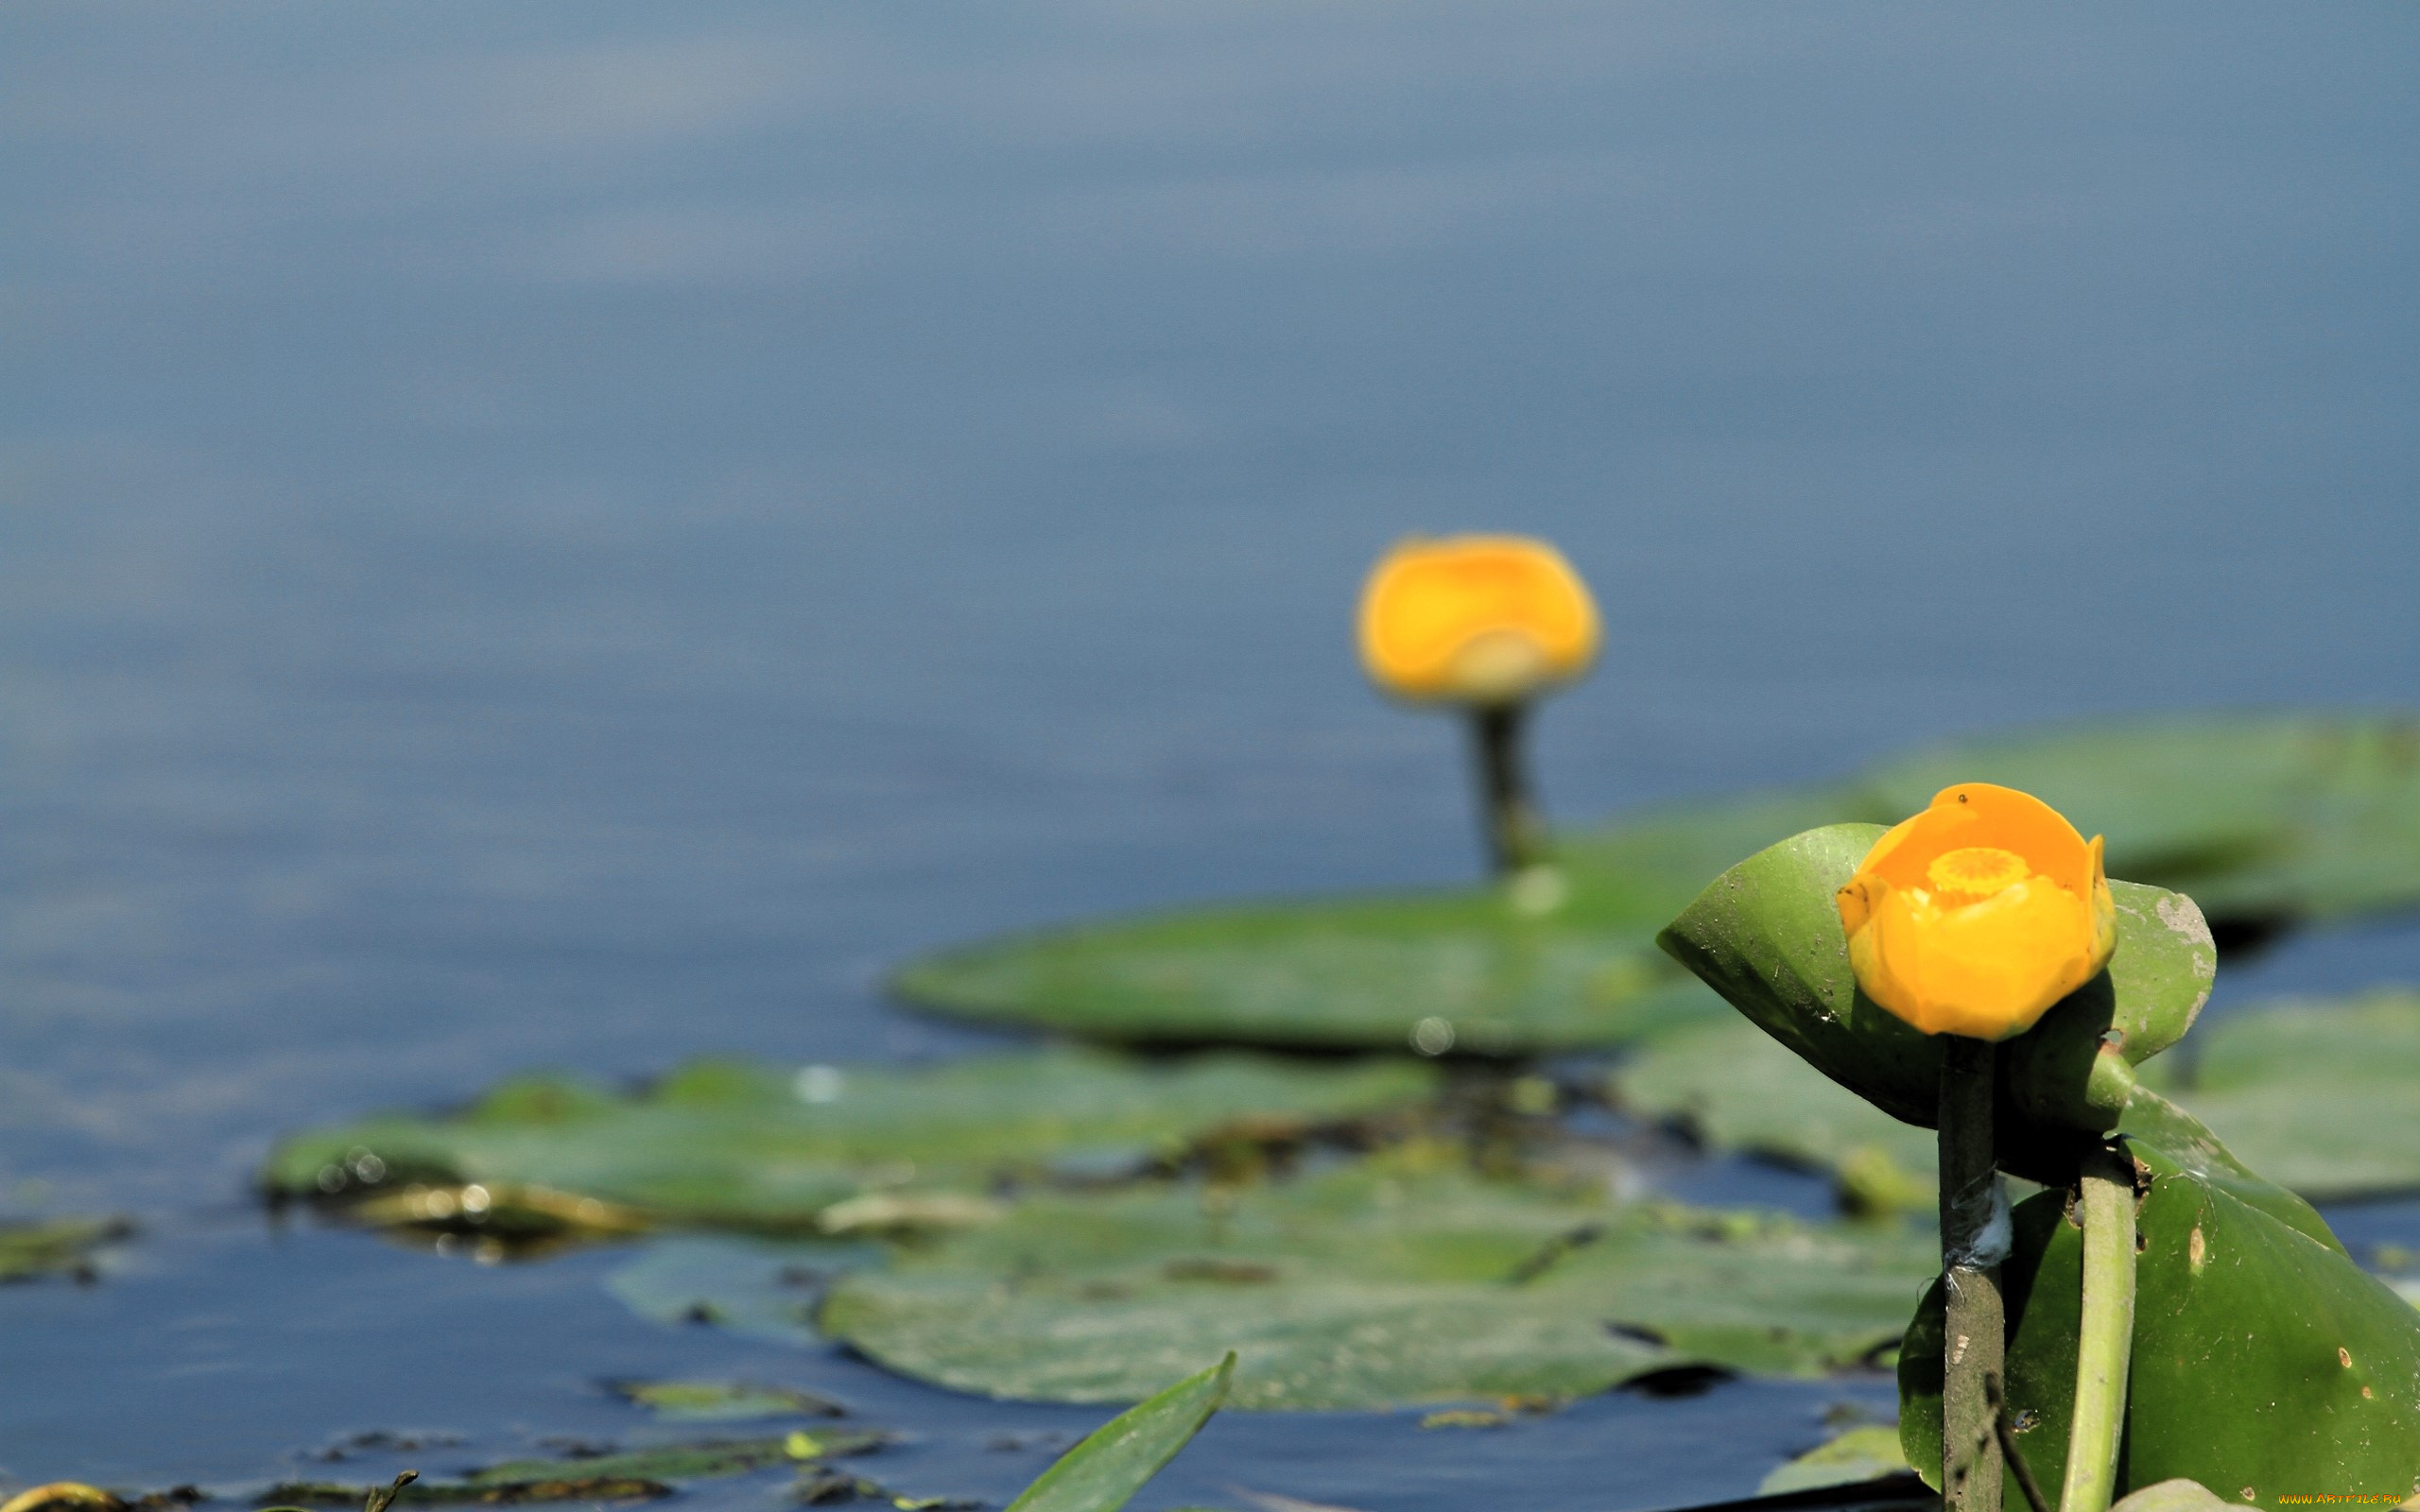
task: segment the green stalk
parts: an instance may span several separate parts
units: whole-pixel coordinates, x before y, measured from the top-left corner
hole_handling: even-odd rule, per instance
[[[2104,1147],[2089,1153],[2083,1166],[2081,1201],[2083,1257],[2080,1344],[2071,1428],[2061,1504],[2063,1512],[2106,1512],[2114,1493],[2117,1458],[2126,1403],[2135,1316],[2136,1249],[2136,1216],[2133,1161],[2120,1150]]]
[[[1510,877],[1546,858],[1545,828],[1530,791],[1525,750],[1528,705],[1517,701],[1478,706],[1471,711],[1483,817],[1493,867],[1499,876]]]
[[[2010,1246],[2009,1212],[1996,1165],[1992,1126],[1996,1048],[1992,1042],[1955,1036],[1944,1036],[1939,1108],[1940,1216],[1944,1262],[1943,1488],[1945,1512],[1999,1512],[2002,1500],[2002,1458],[1992,1395],[2004,1367],[2004,1313],[1998,1268]]]

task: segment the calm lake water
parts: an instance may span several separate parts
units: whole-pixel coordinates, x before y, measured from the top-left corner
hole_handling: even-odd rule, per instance
[[[434,1470],[560,1438],[632,1438],[598,1377],[691,1372],[819,1383],[921,1438],[879,1471],[908,1490],[1004,1497],[1100,1413],[966,1402],[834,1358],[638,1321],[601,1289],[613,1253],[495,1270],[259,1217],[246,1177],[277,1132],[379,1106],[441,1104],[533,1064],[635,1075],[709,1049],[813,1060],[952,1055],[983,1041],[886,1008],[872,984],[903,954],[1002,927],[1229,894],[1455,880],[1477,865],[1454,729],[1387,708],[1359,684],[1346,630],[1358,572],[1399,533],[1482,526],[1550,535],[1597,584],[1610,625],[1603,669],[1545,717],[1542,777],[1560,813],[1830,772],[1914,740],[1996,724],[2146,707],[2415,701],[2420,378],[2420,12],[2383,6],[1744,9],[1505,4],[658,7],[16,4],[0,15],[0,1212],[127,1211],[146,1229],[103,1285],[0,1292],[0,1477],[251,1487],[360,1431],[461,1435],[414,1460]],[[1420,1434],[1409,1416],[1223,1418],[1138,1507],[1270,1491],[1367,1507],[1646,1508],[1743,1493],[1841,1402],[1889,1410],[1882,1380],[1603,1399],[1501,1434]],[[2229,978],[2221,996],[2420,978],[2420,932],[2384,927],[2300,942]],[[700,1489],[703,1503],[771,1505],[764,1480]]]

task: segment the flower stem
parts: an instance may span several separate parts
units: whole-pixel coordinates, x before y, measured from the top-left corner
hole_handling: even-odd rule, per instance
[[[1940,1218],[1944,1263],[1943,1486],[1945,1512],[1999,1512],[2002,1500],[2002,1457],[1987,1380],[2002,1375],[2005,1340],[1999,1265],[2010,1248],[2010,1220],[1995,1160],[1992,1114],[1996,1047],[1989,1041],[1944,1035],[1939,1109]]]
[[[1483,813],[1492,864],[1499,875],[1510,876],[1545,859],[1545,829],[1530,792],[1525,748],[1528,705],[1518,702],[1478,706],[1472,711],[1474,744]]]
[[[2114,1491],[2117,1456],[2126,1402],[2135,1315],[2136,1251],[2135,1196],[2133,1161],[2120,1150],[2104,1146],[2087,1155],[2081,1174],[2083,1261],[2079,1357],[2062,1502],[2063,1512],[2106,1512]]]

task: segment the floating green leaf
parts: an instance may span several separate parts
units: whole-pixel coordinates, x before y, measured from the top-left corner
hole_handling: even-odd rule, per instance
[[[656,1239],[607,1280],[608,1290],[638,1314],[662,1323],[708,1322],[742,1334],[783,1342],[810,1342],[818,1338],[812,1315],[825,1287],[846,1272],[883,1263],[884,1247],[872,1242],[840,1243],[714,1235],[680,1235]]]
[[[2420,1475],[2420,1314],[2310,1226],[2282,1220],[2293,1199],[2271,1187],[2266,1202],[2247,1201],[2258,1178],[2216,1171],[2208,1147],[2181,1160],[2148,1139],[2134,1143],[2152,1178],[2139,1219],[2143,1239],[2120,1489],[2138,1489],[2178,1476],[2240,1490],[2243,1501],[2267,1505],[2315,1484],[2409,1488]],[[2081,1232],[2064,1218],[2062,1194],[2045,1192],[2016,1207],[2014,1253],[2002,1271],[2010,1331],[2006,1387],[2021,1447],[2038,1481],[2056,1486],[2065,1470],[2066,1403],[2074,1380],[2081,1277]],[[1911,1324],[1900,1363],[1903,1447],[1927,1477],[1938,1479],[1943,1314],[1936,1286]]]
[[[1850,1429],[1770,1472],[1756,1488],[1759,1496],[1840,1486],[1850,1486],[1910,1469],[1894,1426],[1868,1425]]]
[[[581,1199],[659,1222],[868,1232],[987,1221],[996,1210],[977,1194],[996,1177],[1141,1169],[1208,1139],[1287,1139],[1325,1125],[1402,1109],[1429,1092],[1430,1069],[1403,1061],[1312,1066],[1234,1053],[1151,1063],[1076,1049],[976,1058],[927,1069],[810,1067],[794,1073],[734,1062],[695,1063],[639,1094],[621,1096],[575,1082],[536,1078],[509,1083],[465,1112],[448,1116],[391,1115],[289,1138],[273,1154],[262,1179],[271,1192],[302,1196],[400,1194],[403,1220],[475,1227],[503,1191],[547,1193],[576,1217]],[[444,1194],[443,1213],[428,1215],[431,1193]]]
[[[596,1475],[580,1472],[576,1465],[561,1464],[551,1478],[480,1486],[461,1481],[416,1481],[396,1496],[394,1504],[516,1504],[576,1502],[592,1503],[651,1500],[671,1496],[675,1487],[665,1482],[634,1477]],[[283,1482],[269,1487],[258,1500],[264,1512],[278,1512],[286,1506],[354,1508],[384,1488],[332,1482]]]
[[[89,1275],[95,1251],[109,1243],[128,1237],[134,1230],[122,1219],[57,1218],[18,1222],[0,1222],[0,1283],[19,1281],[60,1273]]]
[[[658,1417],[674,1420],[737,1420],[797,1417],[828,1418],[844,1416],[846,1410],[829,1399],[795,1388],[729,1382],[666,1381],[618,1381],[608,1383],[615,1394],[653,1411]]]
[[[811,1434],[673,1444],[569,1461],[539,1460],[507,1462],[476,1470],[465,1479],[472,1486],[510,1485],[562,1475],[567,1468],[596,1477],[631,1477],[667,1482],[725,1477],[797,1460],[833,1458],[872,1452],[896,1441],[896,1435],[885,1430],[820,1428]]]
[[[2284,1188],[2316,1202],[2420,1191],[2420,1108],[2408,1093],[2420,1080],[2420,993],[2388,988],[2347,1000],[2294,1000],[2239,1007],[2197,1029],[2185,1053],[2147,1064],[2143,1079],[2224,1137],[2225,1146]],[[1615,1067],[1608,1083],[1617,1105],[1641,1117],[1682,1122],[1711,1144],[1831,1174],[1852,1209],[1884,1209],[1894,1190],[1910,1204],[1929,1205],[1934,1182],[1933,1135],[1893,1118],[1823,1076],[1762,1031],[1741,1020],[1701,1026],[1655,1041]],[[2140,1094],[2130,1106],[2131,1127],[2154,1115]]]
[[[1111,1420],[1075,1446],[1011,1503],[1007,1512],[1116,1512],[1196,1435],[1227,1398],[1236,1360],[1231,1351],[1219,1363],[1152,1396]]]
[[[2162,1063],[2156,1083],[2224,1137],[2227,1145],[2267,1177],[2316,1201],[2420,1189],[2420,1103],[2412,1094],[2420,1080],[2420,993],[2388,989],[2351,999],[2293,1001],[2238,1009],[2202,1028],[2176,1065]]]
[[[908,964],[893,984],[908,1000],[977,1021],[1040,1025],[1112,1040],[1437,1047],[1449,1026],[1454,1048],[1494,1055],[1629,1044],[1707,1016],[1704,997],[1681,988],[1648,948],[1649,936],[1726,867],[1789,834],[1828,823],[1896,823],[1954,781],[1995,781],[2028,789],[2065,811],[2086,833],[2106,833],[2112,872],[2193,896],[2212,920],[2236,933],[2420,903],[2420,726],[2375,715],[2233,714],[2123,721],[1962,742],[1893,761],[1851,782],[1760,792],[1641,813],[1561,839],[1559,870],[1500,886],[1217,908],[1048,931],[977,945]]]
[[[396,1495],[396,1503],[445,1504],[648,1499],[671,1494],[675,1482],[729,1477],[800,1460],[815,1461],[873,1452],[896,1440],[887,1430],[823,1430],[802,1447],[800,1435],[671,1444],[620,1453],[576,1458],[512,1461],[482,1469],[458,1480],[415,1479]],[[321,1482],[290,1482],[274,1486],[262,1495],[262,1503],[319,1506],[354,1506],[383,1488]]]
[[[966,1018],[1046,1026],[1111,1040],[1445,1048],[1494,1055],[1632,1042],[1671,1023],[1703,1021],[1720,1009],[1655,952],[1654,932],[1723,865],[1802,826],[1841,816],[1846,797],[1821,791],[1765,795],[1651,813],[1620,829],[1565,843],[1557,867],[1481,887],[1205,910],[1014,936],[910,963],[892,983],[902,997]]]
[[[1745,1019],[1736,1016],[1658,1039],[1623,1060],[1611,1074],[1609,1088],[1616,1105],[1636,1116],[1682,1125],[1711,1147],[1752,1154],[1786,1164],[1830,1174],[1849,1210],[1930,1209],[1934,1201],[1936,1136],[1929,1130],[1900,1121],[1816,1072],[1789,1048]]]
[[[890,1268],[849,1276],[829,1294],[822,1326],[894,1369],[960,1390],[1008,1398],[1082,1401],[1133,1400],[1186,1360],[1232,1347],[1239,1355],[1234,1402],[1258,1409],[1365,1407],[1510,1395],[1562,1398],[1588,1394],[1661,1367],[1694,1362],[1771,1373],[1814,1373],[1852,1362],[1897,1339],[1909,1304],[1936,1268],[1930,1235],[1894,1225],[1807,1225],[1770,1215],[1705,1212],[1658,1201],[1616,1205],[1599,1190],[1557,1191],[1479,1177],[1435,1151],[1413,1145],[1343,1169],[1241,1191],[1194,1186],[1028,1199],[1005,1222],[904,1253]]]
[[[2110,870],[2190,893],[2213,919],[2245,922],[2335,917],[2411,904],[2420,897],[2420,727],[2405,716],[2279,714],[2168,715],[1990,738],[1937,747],[1875,771],[1870,783],[1885,813],[1894,816],[1920,809],[1939,788],[1960,782],[1991,782],[2022,788],[2063,811],[2086,833],[2106,833]]]

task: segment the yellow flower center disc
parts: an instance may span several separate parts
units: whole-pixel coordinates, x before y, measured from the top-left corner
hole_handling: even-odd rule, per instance
[[[1947,851],[1932,861],[1927,870],[1927,879],[1941,891],[1985,898],[2025,880],[2032,871],[2027,860],[2011,850],[1988,847],[1971,847]]]

